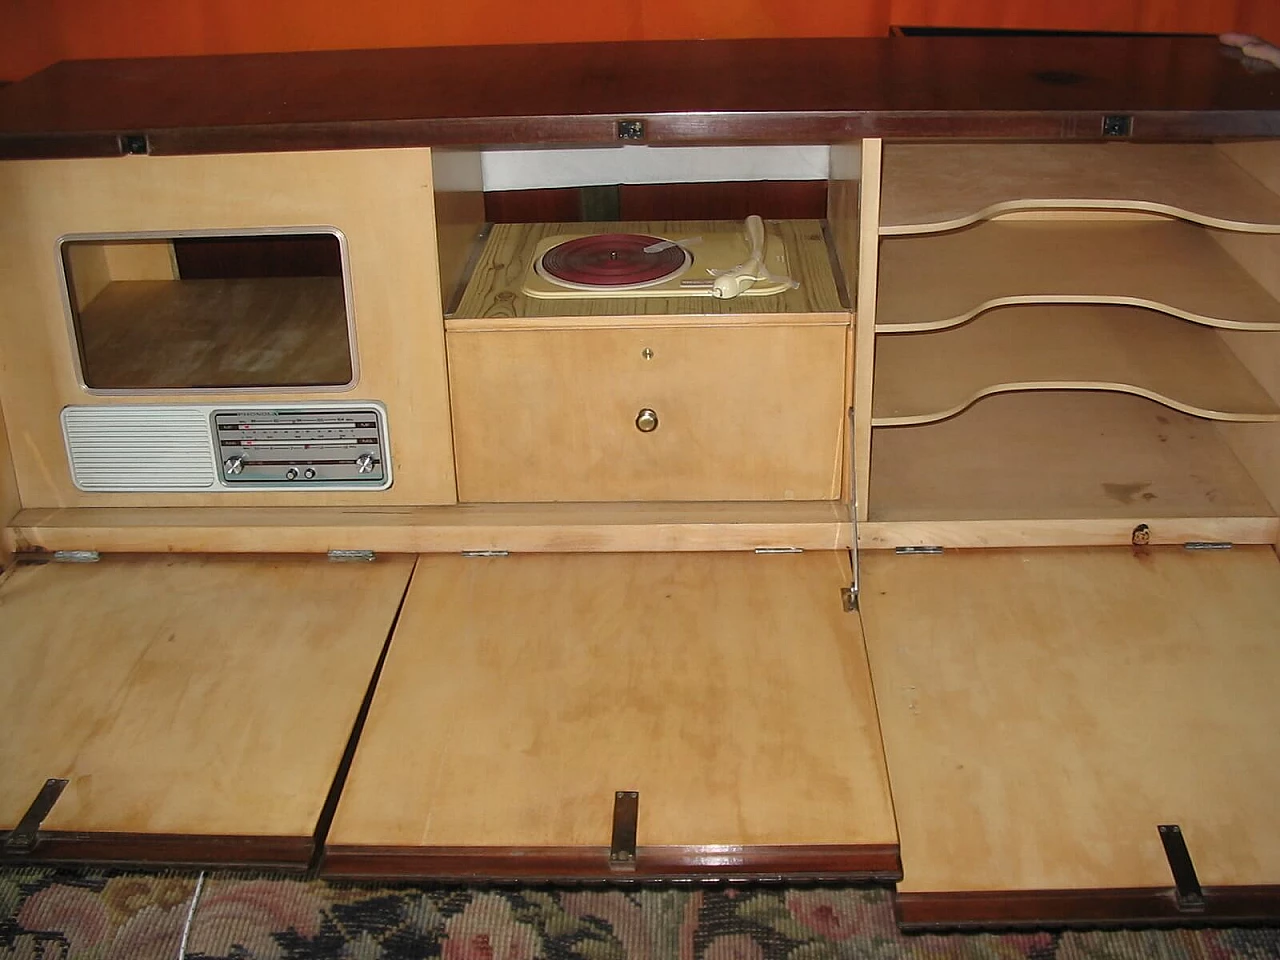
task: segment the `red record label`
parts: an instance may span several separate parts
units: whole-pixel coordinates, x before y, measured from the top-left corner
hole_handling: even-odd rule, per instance
[[[627,234],[602,234],[577,238],[563,242],[547,250],[540,259],[539,272],[549,279],[576,286],[591,287],[619,287],[660,283],[682,271],[690,263],[691,257],[681,246],[673,245],[648,253],[645,248],[664,243],[661,238]]]

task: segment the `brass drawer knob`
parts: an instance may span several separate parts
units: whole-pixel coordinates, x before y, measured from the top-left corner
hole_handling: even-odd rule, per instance
[[[636,429],[644,433],[655,431],[659,423],[658,417],[655,411],[649,408],[645,408],[640,410],[635,420]]]

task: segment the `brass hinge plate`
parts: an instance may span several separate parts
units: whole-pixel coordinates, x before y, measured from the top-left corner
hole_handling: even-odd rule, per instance
[[[52,558],[54,562],[63,563],[96,563],[101,559],[99,551],[94,550],[61,550],[55,551]]]
[[[637,853],[638,791],[617,791],[615,794],[609,862],[611,868],[625,870],[635,868]]]
[[[372,550],[350,549],[334,549],[327,552],[328,559],[332,562],[372,562],[376,560],[376,552]]]

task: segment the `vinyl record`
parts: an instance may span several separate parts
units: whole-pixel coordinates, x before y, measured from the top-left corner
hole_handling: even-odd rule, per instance
[[[646,252],[646,248],[663,243],[662,238],[630,234],[601,234],[576,238],[559,244],[547,250],[535,265],[536,272],[551,282],[574,289],[630,289],[658,285],[683,272],[692,263],[692,257],[682,246],[674,245],[652,252]]]

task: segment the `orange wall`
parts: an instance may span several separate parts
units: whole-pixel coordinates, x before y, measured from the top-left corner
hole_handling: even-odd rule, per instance
[[[1280,37],[1280,0],[831,0],[583,0],[537,4],[513,0],[239,0],[0,0],[0,79],[18,79],[59,59],[374,47],[595,40],[733,37],[883,35],[891,24],[1213,32],[1234,29]]]

